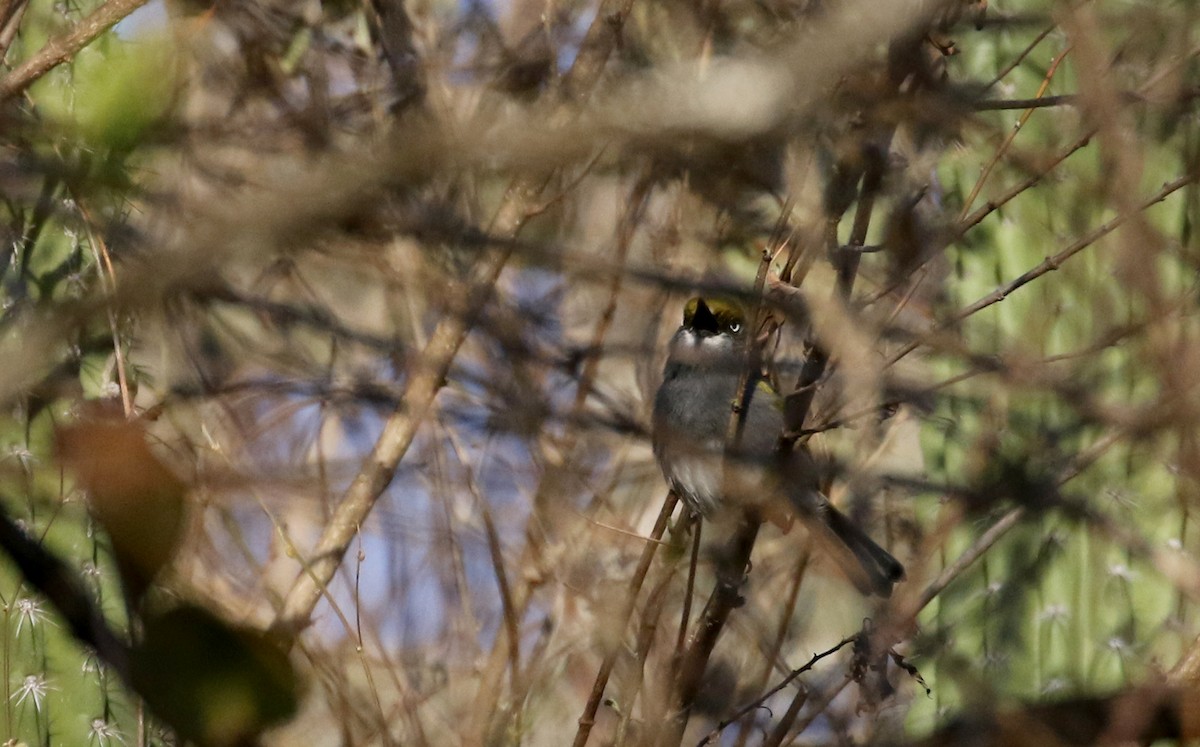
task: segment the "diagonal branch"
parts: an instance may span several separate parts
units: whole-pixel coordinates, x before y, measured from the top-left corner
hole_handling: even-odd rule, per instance
[[[474,267],[461,312],[447,317],[438,324],[421,356],[422,366],[413,373],[406,384],[400,408],[389,418],[369,457],[343,497],[318,542],[314,555],[287,593],[282,606],[270,628],[293,635],[305,627],[347,551],[377,501],[390,482],[442,386],[460,349],[514,250],[512,241],[488,251]],[[579,58],[588,60],[585,67],[578,62],[566,76],[581,91],[595,86],[616,37],[608,26],[618,26],[632,6],[632,0],[607,0],[602,7],[606,14],[596,19],[583,42]],[[503,237],[514,238],[530,215],[535,198],[541,193],[544,180],[534,177],[514,181],[488,232]]]
[[[0,101],[5,101],[21,93],[52,69],[72,59],[74,55],[135,10],[146,4],[147,0],[109,0],[80,22],[68,33],[50,40],[37,52],[0,81]]]
[[[1046,274],[1059,269],[1064,262],[1115,230],[1128,220],[1156,204],[1163,201],[1172,194],[1200,178],[1200,174],[1189,173],[1164,184],[1160,190],[1137,205],[1135,209],[1118,215],[1080,238],[1053,256],[1047,257],[1039,264],[1012,280],[957,311],[936,327],[934,331],[943,331],[972,315],[1007,298],[1010,294]],[[887,365],[894,364],[922,345],[919,339],[906,344],[889,357]]]
[[[294,634],[306,626],[313,610],[328,586],[348,549],[378,499],[387,488],[445,380],[459,349],[491,293],[513,250],[507,248],[490,251],[477,265],[466,294],[466,307],[461,313],[449,315],[436,328],[423,352],[421,367],[412,373],[405,388],[400,407],[389,417],[370,455],[338,505],[318,543],[311,561],[285,596],[283,605],[271,626],[273,630]],[[505,232],[517,232],[523,220],[514,201],[503,217]]]

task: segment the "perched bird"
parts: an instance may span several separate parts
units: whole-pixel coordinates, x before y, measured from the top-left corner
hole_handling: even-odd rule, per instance
[[[783,399],[758,370],[750,371],[742,413],[733,413],[751,336],[743,310],[734,303],[696,298],[686,304],[683,324],[671,340],[664,378],[655,398],[652,438],[654,453],[668,482],[690,507],[706,517],[732,505],[757,510],[766,517],[781,507],[805,524],[812,535],[863,593],[890,596],[894,583],[904,577],[903,565],[832,505],[820,491],[817,467],[807,449],[780,450],[779,445],[784,426]],[[727,440],[732,416],[742,418],[736,437]]]

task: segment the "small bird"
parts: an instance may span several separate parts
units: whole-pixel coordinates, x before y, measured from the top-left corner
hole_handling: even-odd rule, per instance
[[[654,453],[667,481],[692,509],[709,518],[728,505],[754,509],[768,517],[781,506],[806,526],[862,593],[889,597],[894,584],[905,576],[903,566],[841,512],[820,492],[817,465],[804,447],[783,451],[778,447],[784,427],[783,398],[757,370],[751,371],[741,414],[733,414],[751,335],[743,310],[735,303],[694,297],[685,307],[683,324],[671,340],[663,381],[655,397],[652,438]],[[738,435],[727,443],[731,417],[743,417]]]

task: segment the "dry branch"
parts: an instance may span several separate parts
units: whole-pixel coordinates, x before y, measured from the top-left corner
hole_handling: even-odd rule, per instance
[[[0,101],[5,101],[22,92],[52,69],[72,59],[74,55],[135,10],[146,4],[148,0],[108,0],[79,23],[68,33],[53,39],[2,79],[0,79]]]

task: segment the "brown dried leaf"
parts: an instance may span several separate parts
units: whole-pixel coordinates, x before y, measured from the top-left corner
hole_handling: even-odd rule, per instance
[[[150,449],[142,421],[126,419],[102,406],[95,406],[78,423],[60,428],[56,434],[56,449],[62,464],[71,471],[87,494],[89,510],[111,538],[114,554],[127,590],[133,599],[138,598],[175,552],[183,529],[185,485]]]

